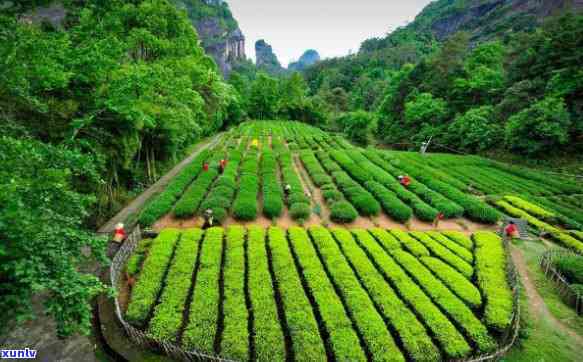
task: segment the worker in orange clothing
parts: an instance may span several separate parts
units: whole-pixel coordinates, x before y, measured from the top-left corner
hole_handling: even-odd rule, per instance
[[[219,163],[219,173],[222,174],[225,170],[227,162],[225,159],[221,159]]]

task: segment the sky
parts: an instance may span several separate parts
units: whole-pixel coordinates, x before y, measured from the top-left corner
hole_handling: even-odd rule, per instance
[[[391,0],[227,0],[233,14],[246,38],[246,57],[255,58],[254,44],[257,40],[263,39],[270,44],[281,63],[285,66],[291,61],[297,60],[306,49],[316,49],[323,58],[347,55],[350,51],[357,52],[362,41],[375,36],[383,36],[393,30],[410,22],[432,0],[409,0],[405,1]]]

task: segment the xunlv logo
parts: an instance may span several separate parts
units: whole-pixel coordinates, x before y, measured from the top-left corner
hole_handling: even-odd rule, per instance
[[[28,348],[21,350],[0,350],[0,359],[35,359],[37,354],[37,350],[31,350]]]

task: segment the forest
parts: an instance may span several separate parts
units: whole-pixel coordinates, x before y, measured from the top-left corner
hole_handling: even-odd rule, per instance
[[[204,54],[189,20],[168,1],[117,1],[66,2],[67,16],[62,25],[56,27],[49,23],[31,25],[10,14],[0,16],[0,144],[1,184],[0,234],[7,243],[0,244],[0,309],[14,311],[18,319],[31,316],[31,295],[42,293],[47,296],[45,310],[55,318],[61,335],[90,330],[90,298],[105,289],[94,276],[79,273],[78,268],[90,258],[104,259],[105,242],[89,232],[158,177],[170,166],[183,156],[186,149],[204,137],[211,135],[238,116],[238,95],[234,88],[223,81],[212,59]],[[89,256],[81,252],[86,249],[92,250]]]

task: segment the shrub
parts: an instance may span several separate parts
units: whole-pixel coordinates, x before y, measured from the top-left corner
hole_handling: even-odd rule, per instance
[[[456,242],[460,245],[464,247],[469,250],[472,250],[474,246],[473,240],[462,233],[458,231],[442,231],[441,233],[450,239]]]
[[[456,269],[463,274],[466,278],[470,279],[474,273],[472,266],[467,262],[442,245],[438,242],[433,239],[427,234],[423,232],[411,232],[410,234],[422,243],[426,247],[435,255]]]
[[[356,326],[361,332],[364,340],[374,360],[383,360],[390,356],[391,361],[406,361],[387,328],[382,318],[377,311],[371,299],[354,273],[329,231],[322,227],[311,227],[309,231],[314,245],[318,250],[323,264],[327,266],[331,280],[339,291],[340,296],[350,311]],[[318,267],[318,256],[308,242],[304,242],[297,245],[303,252],[311,267],[326,279],[324,268]],[[341,318],[334,318],[337,325],[343,326]],[[334,315],[333,306],[326,302],[332,316]],[[311,273],[315,282],[318,276]],[[334,288],[330,288],[330,293],[335,293]],[[321,284],[316,282],[319,290]]]
[[[540,230],[550,233],[554,240],[579,253],[583,253],[583,243],[557,228],[542,221],[522,210],[514,207],[505,201],[500,200],[494,203],[507,213],[513,216],[525,219],[530,224]]]
[[[220,207],[214,207],[213,210],[213,221],[216,223],[221,224],[225,221],[228,216],[228,210],[224,208]]]
[[[174,210],[174,215],[178,218],[188,218],[194,216],[199,207],[199,206],[206,195],[210,186],[218,175],[218,170],[212,168],[205,172],[201,172],[199,176],[187,190],[177,203]]]
[[[360,345],[358,336],[355,331],[341,301],[336,294],[334,287],[327,275],[321,263],[305,229],[298,227],[290,227],[288,231],[289,242],[294,251],[302,274],[317,306],[323,321],[327,327],[329,334],[329,340],[335,356],[338,360],[351,361],[355,361],[366,360],[366,357]]]
[[[460,358],[466,356],[471,352],[471,348],[455,327],[441,311],[415,282],[411,280],[407,274],[394,260],[374,239],[369,233],[364,230],[352,230],[354,234],[362,247],[366,251],[382,273],[397,289],[400,295],[411,307],[419,317],[427,326],[446,354],[450,358]]]
[[[354,221],[358,217],[358,213],[355,208],[351,204],[346,201],[338,201],[333,204],[330,209],[330,219],[335,222],[340,223],[350,223]]]
[[[565,256],[554,260],[554,264],[556,268],[567,280],[571,284],[583,284],[583,256]]]
[[[289,330],[294,332],[291,334],[293,351],[297,361],[317,361],[322,359],[326,352],[310,302],[305,293],[284,232],[281,228],[271,227],[268,231],[268,245],[271,255],[274,279],[278,283],[281,294],[281,301]],[[269,360],[274,356],[269,355]]]
[[[472,235],[476,246],[475,255],[475,260],[477,283],[483,295],[485,307],[484,316],[484,321],[488,327],[501,332],[505,331],[510,325],[512,317],[513,307],[513,298],[511,289],[507,279],[506,268],[506,255],[502,239],[492,232],[477,232]]]
[[[291,205],[299,203],[308,204],[312,203],[311,202],[311,199],[304,194],[302,193],[297,193],[297,192],[291,194],[288,199]]]
[[[425,360],[441,360],[440,351],[433,343],[424,326],[417,318],[413,312],[384,279],[366,254],[357,244],[349,231],[341,227],[332,231],[346,258],[354,267],[357,274],[363,285],[370,293],[371,298],[380,306],[379,311],[394,327],[401,340],[404,350],[410,355],[412,360],[420,361]],[[363,229],[357,233],[367,233]]]
[[[478,289],[468,280],[456,270],[440,260],[432,257],[421,257],[419,260],[428,268],[450,289],[462,300],[471,307],[475,309],[480,308],[482,304],[481,295]]]
[[[402,250],[394,250],[390,253],[394,258],[419,284],[431,297],[434,302],[442,307],[445,313],[449,315],[478,347],[480,352],[485,352],[493,350],[496,346],[495,340],[489,335],[486,327],[481,323],[467,306],[461,301],[419,261],[410,254]]]
[[[152,242],[152,239],[141,239],[136,249],[129,259],[126,266],[126,271],[129,276],[135,276],[139,271],[140,266],[144,259],[146,253]]]
[[[290,209],[290,215],[293,220],[305,220],[309,218],[311,211],[310,205],[309,204],[301,203],[293,203]]]
[[[376,181],[370,181],[365,184],[365,186],[380,202],[384,211],[394,219],[400,222],[404,222],[410,219],[412,215],[412,209],[406,205],[393,193]]]
[[[198,177],[202,169],[201,165],[208,156],[210,152],[207,150],[202,150],[188,166],[184,168],[182,172],[171,180],[166,189],[149,201],[140,214],[139,223],[143,226],[149,226],[155,223],[160,218],[169,212],[177,200],[192,181],[194,179]]]
[[[546,221],[551,222],[556,222],[556,214],[545,209],[539,206],[534,204],[515,196],[505,196],[504,200],[508,201],[511,204],[527,212],[532,215],[539,217]]]
[[[393,235],[389,234],[386,230],[379,228],[374,228],[369,230],[369,231],[379,242],[386,250],[401,249],[401,244]]]
[[[416,239],[412,237],[407,233],[403,231],[394,229],[390,231],[393,235],[399,239],[399,240],[409,252],[418,257],[429,256],[430,254],[429,250],[421,243]]]
[[[395,178],[401,173],[381,158],[375,153],[371,151],[365,151],[366,157],[359,152],[349,152],[349,155],[362,167],[370,171],[374,177],[376,181],[380,183],[395,194],[401,200],[412,208],[414,213],[421,221],[433,221],[436,217],[439,211],[427,204],[416,195],[401,185]],[[396,173],[394,175],[388,172]]]
[[[274,289],[271,284],[271,276],[269,270],[269,263],[265,243],[265,229],[255,226],[248,228],[248,254],[247,258],[248,264],[253,267],[248,268],[248,287],[251,304],[254,311],[260,311],[260,313],[254,313],[254,339],[256,355],[258,360],[285,360],[285,346],[283,334],[278,316]]]
[[[275,218],[281,215],[283,208],[283,194],[281,186],[277,179],[276,170],[277,172],[277,164],[275,159],[271,150],[265,150],[262,157],[261,164],[261,169],[263,189],[263,214],[269,218]]]
[[[182,340],[183,347],[191,350],[195,349],[207,353],[214,353],[213,345],[214,343],[219,313],[219,295],[220,287],[219,282],[221,263],[217,262],[221,260],[223,245],[223,229],[218,227],[214,227],[206,230],[199,257],[200,261],[200,266],[197,273],[197,277],[193,292],[193,297],[190,307],[189,319],[183,333]]]
[[[244,248],[246,229],[240,226],[232,226],[227,229],[226,236],[223,273],[224,289],[224,293],[222,302],[224,317],[224,326],[221,337],[221,354],[227,357],[243,361],[249,359],[250,350],[249,352],[248,312],[245,299],[245,250]]]
[[[352,202],[359,211],[361,215],[366,216],[375,216],[379,214],[381,209],[380,205],[376,199],[369,193],[363,189],[356,190],[347,192],[349,200]]]
[[[412,179],[409,187],[407,188],[418,196],[423,200],[432,206],[440,212],[443,213],[446,218],[458,217],[462,215],[464,211],[463,207],[449,200],[439,193],[435,192],[416,180]]]
[[[198,229],[192,229],[183,232],[176,248],[175,256],[171,263],[165,283],[167,287],[165,287],[160,297],[160,300],[155,309],[153,318],[150,322],[148,332],[160,340],[174,342],[182,324],[184,308],[192,282],[192,276],[196,262],[196,257],[199,246],[199,242],[202,236],[202,230]]]
[[[321,187],[326,184],[332,182],[331,178],[326,173],[312,152],[306,151],[300,152],[300,158],[309,175],[312,180],[317,187]]]
[[[257,215],[257,199],[250,197],[238,197],[235,201],[233,208],[233,214],[236,219],[242,221],[251,221],[256,219]]]
[[[334,190],[327,190],[322,192],[322,195],[324,199],[325,199],[327,203],[332,203],[343,200],[344,198],[343,194],[336,189],[332,189]]]
[[[468,263],[471,264],[473,263],[473,256],[472,252],[461,246],[455,242],[446,237],[442,234],[438,232],[434,231],[427,231],[426,233],[435,240],[442,244],[445,247],[461,258]]]
[[[137,282],[132,292],[132,297],[126,313],[126,317],[128,321],[138,326],[143,327],[150,312],[156,302],[156,299],[163,285],[163,279],[172,256],[176,242],[180,234],[179,230],[173,229],[164,229],[152,243],[151,247],[140,274]]]

